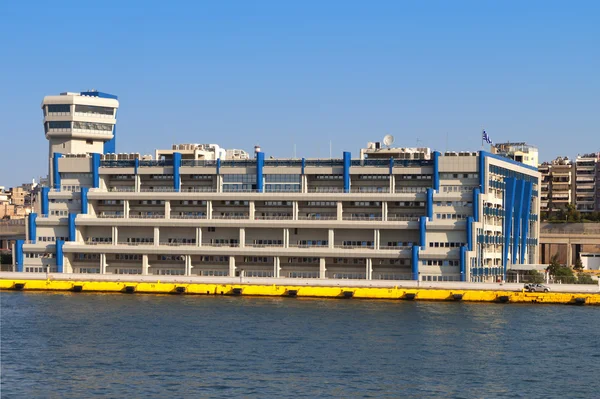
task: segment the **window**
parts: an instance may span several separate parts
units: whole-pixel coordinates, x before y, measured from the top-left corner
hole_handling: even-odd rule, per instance
[[[62,105],[48,105],[48,113],[70,113],[70,105],[66,104]]]

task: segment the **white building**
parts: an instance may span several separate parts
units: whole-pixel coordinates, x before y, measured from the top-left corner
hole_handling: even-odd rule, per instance
[[[66,273],[83,273],[163,275],[277,277],[446,281],[495,281],[503,278],[513,264],[536,264],[538,257],[539,174],[536,169],[484,151],[440,154],[429,149],[364,149],[356,160],[346,151],[340,159],[268,159],[258,150],[254,160],[238,150],[236,159],[227,159],[229,152],[213,145],[187,145],[156,151],[157,158],[135,154],[114,155],[88,152],[66,139],[58,155],[54,136],[50,136],[50,157],[56,167],[50,174],[52,189],[42,189],[41,212],[28,218],[28,241],[16,243],[16,271],[30,272],[48,269]],[[63,115],[67,120],[75,115]]]

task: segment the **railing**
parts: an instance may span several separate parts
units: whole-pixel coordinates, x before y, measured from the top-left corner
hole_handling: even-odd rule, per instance
[[[170,187],[156,187],[152,188],[142,188],[141,187],[140,192],[176,192],[176,190],[174,188]]]
[[[182,160],[181,162],[181,166],[196,167],[194,166],[201,167],[212,167],[216,166],[217,161],[213,160]]]
[[[171,214],[170,217],[172,219],[207,219],[207,215],[185,215]]]
[[[283,248],[283,244],[261,244],[249,243],[245,243],[246,248],[247,247],[262,248]]]
[[[131,215],[130,213],[129,218],[134,219],[160,219],[165,218],[165,215],[163,214],[141,214],[137,215],[135,214]]]
[[[343,160],[341,159],[311,159],[313,160],[308,159],[306,160],[305,161],[305,166],[308,167],[324,167],[343,166]]]
[[[109,190],[111,192],[135,192],[135,187],[122,187],[112,186],[114,187],[110,187]]]
[[[302,215],[298,217],[298,220],[335,220],[337,219],[337,215],[333,215],[305,216]]]
[[[239,243],[204,243],[203,241],[202,246],[217,247],[238,247],[240,246]]]
[[[411,246],[379,246],[378,250],[404,250],[411,249]]]
[[[248,160],[222,160],[221,163],[221,167],[255,167],[256,165],[256,160],[250,159]]]
[[[370,216],[357,216],[353,215],[347,216],[349,215],[344,215],[341,220],[361,221],[381,221],[382,219],[382,215]]]
[[[242,215],[214,215],[213,214],[212,219],[239,219],[237,220],[243,219],[247,219],[249,218],[249,214],[246,214]]]
[[[337,244],[333,246],[335,247],[333,248],[344,249],[365,249],[372,250],[374,249],[374,245],[349,245]]]
[[[215,188],[207,186],[201,186],[193,187],[187,186],[189,187],[182,187],[180,191],[180,192],[184,193],[189,192],[214,192],[218,191]]]
[[[388,187],[351,187],[350,193],[388,193],[390,192],[390,188]]]
[[[394,166],[414,167],[427,166],[432,166],[433,164],[433,160],[406,160],[394,159]]]
[[[302,161],[300,160],[270,160],[270,159],[264,161],[264,166],[275,167],[297,167],[302,165]]]
[[[139,166],[142,167],[158,167],[173,166],[173,160],[140,160],[139,162]]]
[[[124,242],[120,241],[116,244],[120,245],[137,246],[154,246],[154,243],[152,242]]]
[[[99,214],[95,216],[98,218],[123,218],[126,216],[123,214]]]
[[[388,216],[387,219],[387,221],[419,221],[419,217],[417,216]]]
[[[288,247],[299,248],[315,248],[313,247],[322,248],[327,248],[328,246],[328,244],[305,244],[289,244]]]
[[[404,193],[411,194],[426,193],[427,189],[427,187],[398,187],[395,189],[395,193]]]
[[[135,166],[135,161],[133,160],[101,160],[100,163],[100,167],[112,168],[133,167]]]
[[[309,188],[308,191],[310,193],[343,193],[344,191],[343,187],[312,187],[314,188]]]
[[[159,245],[162,246],[197,246],[197,244],[196,243],[172,242],[159,242]]]
[[[287,216],[270,216],[266,215],[268,216],[255,216],[255,219],[258,220],[292,220],[293,218],[291,215]]]

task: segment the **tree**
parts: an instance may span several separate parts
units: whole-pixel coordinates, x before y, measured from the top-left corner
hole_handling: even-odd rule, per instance
[[[555,275],[555,274],[561,266],[558,260],[558,252],[551,257],[551,262],[547,269],[546,269],[551,275]]]
[[[583,265],[580,257],[578,257],[573,268],[577,271],[580,272],[583,270]]]
[[[558,254],[554,254],[551,259],[551,262],[547,269],[550,275],[552,275],[555,281],[565,284],[573,284],[577,282],[577,278],[573,275],[573,271],[569,267],[563,266],[558,262]]]

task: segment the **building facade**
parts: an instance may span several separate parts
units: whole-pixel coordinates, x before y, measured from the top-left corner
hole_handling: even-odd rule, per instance
[[[573,204],[575,200],[575,166],[573,162],[566,157],[559,157],[550,162],[545,162],[537,168],[541,174],[541,212],[555,211],[566,208],[567,204]]]
[[[600,211],[599,201],[600,181],[597,177],[599,173],[600,163],[600,153],[590,153],[576,157],[576,180],[575,199],[574,203],[577,210],[583,213],[587,213],[596,211]]]
[[[382,156],[376,151],[354,160],[348,151],[339,159],[265,159],[264,151],[256,151],[254,160],[217,156],[198,159],[197,146],[157,151],[158,160],[135,154],[123,157],[99,153],[72,154],[52,152],[51,187],[41,190],[41,211],[28,217],[27,240],[16,243],[15,269],[24,272],[50,271],[69,273],[265,277],[447,281],[496,281],[505,277],[512,264],[537,264],[539,228],[539,174],[536,169],[488,152],[441,153],[427,149],[386,149]]]
[[[491,149],[492,153],[504,156],[513,160],[527,165],[533,167],[538,167],[538,148],[523,142],[519,143],[509,143],[499,143],[492,145]]]

